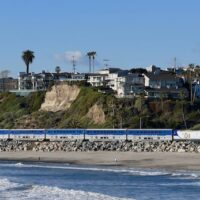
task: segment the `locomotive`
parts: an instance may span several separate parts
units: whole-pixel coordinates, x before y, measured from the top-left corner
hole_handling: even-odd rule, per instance
[[[200,131],[186,130],[162,129],[0,129],[0,140],[19,140],[42,141],[61,141],[84,140],[96,141],[115,140],[128,140],[132,141],[143,140],[160,140],[164,141],[183,140],[200,140]]]

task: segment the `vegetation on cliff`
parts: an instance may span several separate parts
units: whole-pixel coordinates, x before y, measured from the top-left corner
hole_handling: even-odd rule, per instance
[[[80,86],[80,91],[77,97],[71,104],[69,108],[55,112],[49,111],[44,111],[40,110],[42,104],[45,100],[45,92],[38,92],[30,94],[28,97],[20,97],[10,93],[0,93],[0,128],[140,128],[140,126],[143,128],[177,128],[182,129],[187,128],[200,129],[200,104],[196,101],[192,106],[188,100],[178,100],[160,99],[148,100],[141,96],[135,99],[117,99],[111,94],[103,94],[98,92],[96,88]]]

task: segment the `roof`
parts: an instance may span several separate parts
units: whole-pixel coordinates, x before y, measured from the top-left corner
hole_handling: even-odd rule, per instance
[[[123,71],[119,68],[105,68],[100,70],[101,71],[105,71],[106,70],[110,72],[108,73],[115,73],[121,71]]]
[[[92,74],[88,74],[88,76],[109,76],[107,74],[103,74],[95,73],[90,73]]]
[[[157,73],[151,72],[149,72],[145,74],[143,74],[149,78],[149,79],[157,81],[170,80],[171,80],[175,81],[179,79],[174,73],[166,71],[161,71]]]

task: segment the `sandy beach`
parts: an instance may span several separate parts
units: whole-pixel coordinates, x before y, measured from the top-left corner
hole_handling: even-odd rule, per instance
[[[149,153],[119,152],[26,152],[23,151],[19,152],[0,152],[0,160],[26,161],[31,161],[54,162],[63,162],[72,164],[97,165],[118,166],[140,168],[144,168],[175,169],[196,170],[200,170],[200,154],[194,153],[178,153],[154,152]]]

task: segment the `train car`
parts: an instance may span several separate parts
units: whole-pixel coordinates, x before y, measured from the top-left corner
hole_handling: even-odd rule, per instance
[[[90,140],[94,140],[92,141],[97,140],[126,140],[126,129],[87,129],[85,132],[85,139]]]
[[[130,140],[172,140],[172,136],[173,130],[171,129],[127,129],[127,139]]]
[[[28,140],[32,141],[30,140],[37,141],[43,141],[45,138],[45,130],[43,129],[12,129],[11,128],[10,133],[9,139],[18,140]]]
[[[174,140],[200,140],[200,130],[174,130],[173,137]]]
[[[10,130],[8,129],[0,129],[0,140],[5,140],[9,139],[10,135]]]
[[[45,139],[49,140],[50,141],[57,141],[78,140],[84,140],[84,136],[85,130],[83,129],[47,129],[46,132]]]

